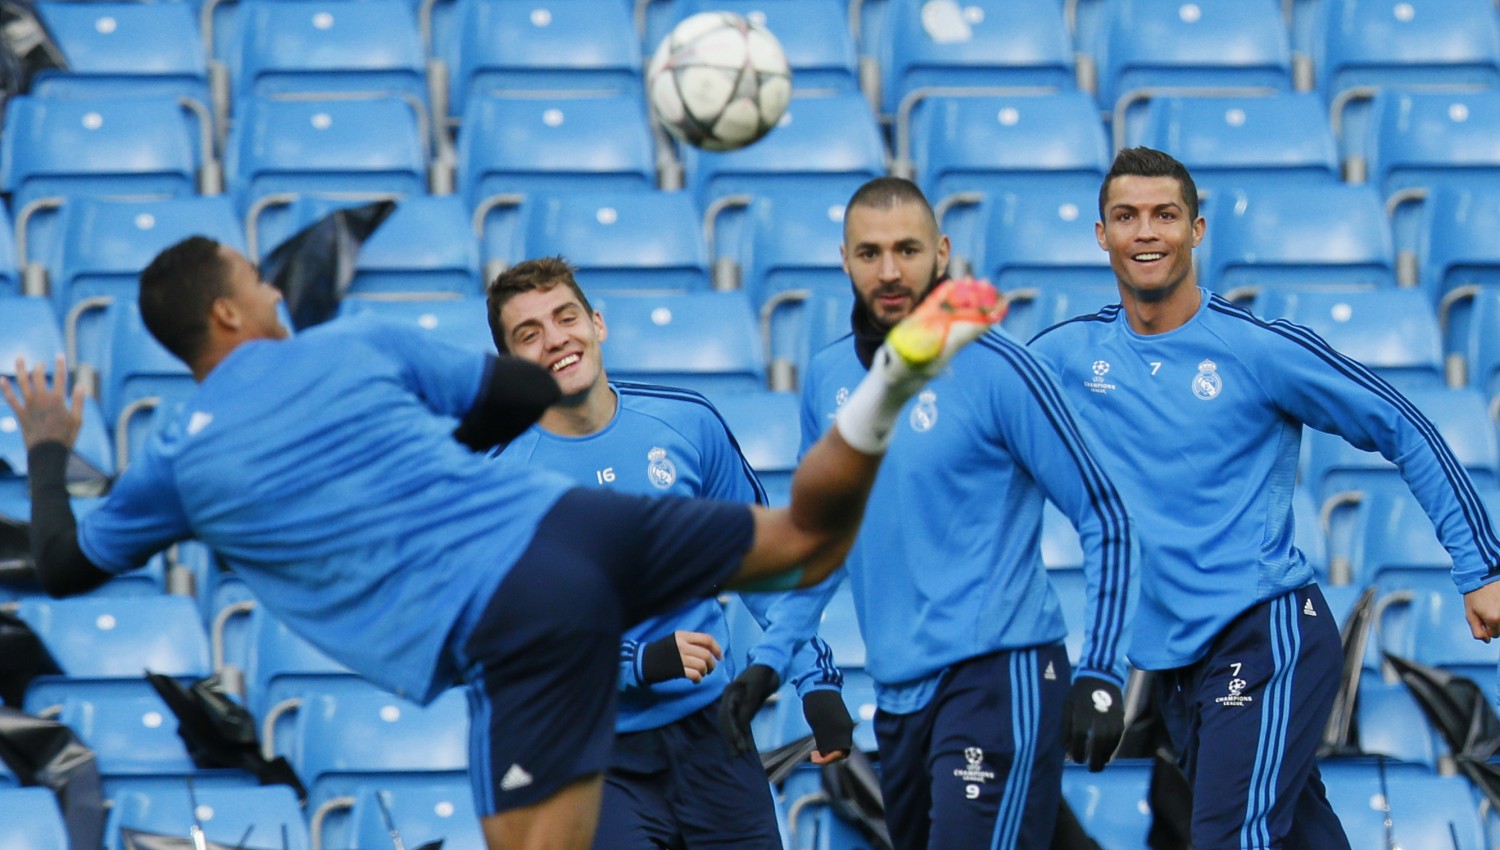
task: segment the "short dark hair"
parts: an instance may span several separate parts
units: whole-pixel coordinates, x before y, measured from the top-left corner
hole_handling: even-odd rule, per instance
[[[190,365],[200,355],[207,340],[209,315],[215,301],[230,294],[228,264],[220,252],[221,242],[195,234],[161,251],[141,273],[139,285],[139,305],[143,322],[153,337],[175,356]]]
[[[1128,176],[1155,177],[1170,177],[1177,181],[1182,196],[1187,206],[1188,219],[1195,222],[1199,214],[1199,195],[1194,181],[1186,166],[1171,156],[1161,151],[1145,147],[1120,149],[1114,160],[1110,170],[1101,185],[1099,195],[1099,212],[1101,221],[1105,220],[1105,210],[1110,186],[1117,177]]]
[[[929,201],[918,186],[910,180],[903,178],[886,176],[873,179],[861,186],[850,199],[845,208],[845,241],[848,237],[847,224],[850,211],[857,207],[863,207],[877,209],[890,209],[898,205],[909,204],[917,205],[926,212],[926,217],[931,223],[934,231],[938,230],[936,218]]]
[[[595,312],[588,299],[575,279],[577,268],[560,256],[526,260],[501,272],[487,287],[487,313],[493,339],[499,352],[507,354],[508,348],[504,336],[501,315],[504,306],[513,298],[522,293],[549,289],[562,284],[570,289],[590,316]]]

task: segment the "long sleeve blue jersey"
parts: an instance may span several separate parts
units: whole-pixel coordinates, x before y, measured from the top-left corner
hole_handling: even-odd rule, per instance
[[[1096,439],[1100,454],[1133,514],[1142,547],[1141,605],[1128,655],[1135,665],[1149,670],[1179,667],[1201,658],[1212,638],[1243,610],[1314,581],[1314,572],[1293,544],[1292,497],[1303,425],[1338,435],[1363,450],[1376,450],[1395,463],[1431,519],[1454,562],[1453,580],[1464,593],[1497,578],[1500,543],[1469,478],[1432,425],[1410,402],[1362,365],[1339,354],[1310,330],[1283,320],[1268,322],[1204,290],[1200,309],[1186,325],[1166,333],[1142,336],[1131,329],[1119,304],[1042,331],[1030,345],[1055,372],[1061,386]]]
[[[960,352],[946,371],[904,407],[869,501],[861,529],[845,565],[881,708],[903,714],[925,705],[943,670],[956,662],[1000,650],[1050,644],[1067,636],[1060,605],[1041,560],[1039,544],[1043,501],[1051,498],[1078,527],[1086,556],[1087,584],[1086,636],[1078,670],[1122,683],[1125,670],[1122,652],[1134,594],[1132,529],[1121,498],[1083,440],[1065,400],[1047,371],[1021,343],[995,330]],[[866,373],[849,335],[821,350],[810,364],[803,388],[803,452],[831,426],[837,409]]]
[[[562,473],[581,484],[641,494],[713,498],[727,501],[765,503],[765,493],[722,419],[705,397],[688,390],[623,382],[611,383],[620,402],[615,416],[601,431],[582,437],[560,436],[535,425],[504,448],[496,462],[507,465],[541,466]],[[627,630],[621,645],[617,731],[623,733],[658,728],[692,714],[715,700],[738,673],[730,648],[730,628],[721,604],[707,598],[667,615],[651,618]],[[842,677],[826,644],[815,637],[823,600],[814,590],[774,594],[746,594],[741,598],[764,631],[761,641],[749,650],[747,661],[772,667],[783,681],[795,681],[799,692],[842,687]],[[641,651],[649,642],[680,630],[710,633],[725,650],[725,660],[698,684],[680,678],[647,686],[641,678]]]

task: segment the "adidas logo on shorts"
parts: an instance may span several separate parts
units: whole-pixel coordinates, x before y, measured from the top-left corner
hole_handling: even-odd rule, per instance
[[[502,790],[511,791],[528,786],[534,781],[531,774],[525,770],[518,764],[513,763],[502,777],[500,785]]]

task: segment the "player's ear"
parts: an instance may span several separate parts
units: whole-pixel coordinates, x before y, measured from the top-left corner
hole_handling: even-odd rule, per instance
[[[1202,216],[1198,216],[1193,223],[1192,231],[1193,235],[1192,244],[1194,248],[1198,247],[1204,237],[1206,230],[1206,219]]]
[[[1096,221],[1095,228],[1096,240],[1101,250],[1108,251],[1108,245],[1106,240],[1104,223],[1101,221]],[[1201,231],[1199,236],[1201,239]]]
[[[243,323],[243,317],[237,305],[227,297],[219,297],[212,302],[209,313],[209,322],[211,326],[216,325],[225,330],[236,331],[240,329]]]
[[[951,244],[948,236],[945,234],[940,236],[937,245],[937,265],[939,274],[947,273],[951,249]]]
[[[848,260],[846,244],[841,242],[839,248],[842,267],[846,274],[851,274]]]
[[[607,326],[601,313],[597,311],[592,311],[592,320],[596,333],[599,342],[603,342],[608,336]]]

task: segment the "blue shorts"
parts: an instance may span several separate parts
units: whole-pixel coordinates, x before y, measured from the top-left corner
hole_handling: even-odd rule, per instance
[[[620,641],[623,629],[648,617],[673,611],[690,600],[713,595],[735,572],[754,541],[753,519],[748,505],[686,498],[633,496],[592,489],[577,489],[567,492],[544,517],[527,548],[503,580],[464,645],[461,662],[470,702],[470,772],[480,817],[540,802],[575,780],[606,770],[614,740],[615,700]]]
[[[1004,850],[1049,848],[1060,801],[1063,760],[1061,720],[1072,678],[1065,647],[1060,644],[1004,651],[969,659],[949,668],[928,706],[907,715],[877,712],[876,725],[886,819],[895,850]]]
[[[1326,798],[1315,758],[1339,683],[1343,657],[1337,625],[1316,583],[1248,608],[1215,637],[1205,657],[1190,666],[1164,671],[1153,677],[1163,718],[1193,790],[1192,841],[1197,850],[1264,848],[1336,850],[1349,847],[1341,825]]]
[[[783,850],[769,782],[758,753],[750,750],[735,756],[717,724],[718,700],[704,708],[661,728],[619,735],[605,781],[603,802],[593,850],[651,850],[664,847],[717,848],[740,850]]]

